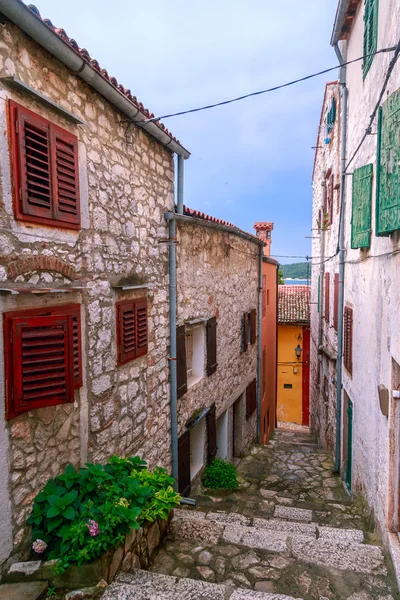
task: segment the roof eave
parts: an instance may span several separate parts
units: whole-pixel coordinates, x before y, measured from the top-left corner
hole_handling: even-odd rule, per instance
[[[353,20],[361,0],[339,0],[334,23],[331,39],[331,45],[336,46],[340,40],[347,39],[352,25]]]

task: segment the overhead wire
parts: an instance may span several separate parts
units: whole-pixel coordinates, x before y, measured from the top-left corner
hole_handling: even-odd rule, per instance
[[[279,90],[327,73],[336,70],[342,66],[349,65],[380,53],[384,53],[397,50],[396,46],[381,49],[346,62],[341,65],[337,65],[309,75],[269,88],[261,90],[223,101],[195,108],[168,114],[157,117],[153,117],[137,124],[142,126],[152,122],[155,122],[169,118],[202,111],[233,103],[252,97]]]

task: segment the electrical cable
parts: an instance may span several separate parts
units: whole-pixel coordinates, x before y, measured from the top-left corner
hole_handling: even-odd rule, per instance
[[[206,110],[240,101],[248,98],[282,89],[327,73],[338,69],[342,66],[345,66],[362,60],[380,53],[395,51],[398,47],[394,46],[394,47],[385,48],[362,56],[342,64],[343,65],[337,65],[292,81],[266,89],[240,96],[232,99],[196,108],[151,118],[141,122],[134,122],[138,125],[145,125],[152,122],[157,122],[169,118]]]

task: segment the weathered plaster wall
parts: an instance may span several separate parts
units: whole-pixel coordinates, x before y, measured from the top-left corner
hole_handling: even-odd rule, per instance
[[[186,422],[197,410],[210,406],[215,401],[217,418],[244,392],[246,387],[256,376],[257,343],[248,346],[247,352],[241,352],[243,313],[258,307],[258,278],[259,258],[257,245],[233,235],[197,225],[192,225],[179,223],[177,235],[177,273],[178,325],[195,318],[208,319],[216,315],[217,321],[217,358],[218,366],[216,372],[209,377],[205,373],[203,378],[196,384],[178,401],[179,433],[184,431]],[[255,438],[256,430],[256,410],[249,419],[243,418],[243,448],[248,447]]]
[[[333,223],[325,230],[318,230],[318,217],[324,203],[324,194],[329,182],[326,176],[330,169],[333,174],[335,187],[340,186],[341,106],[340,90],[337,81],[327,85],[321,113],[313,177],[313,196],[312,219],[313,237],[312,246],[311,313],[310,348],[310,422],[312,430],[317,434],[322,445],[332,451],[334,447],[336,426],[336,362],[329,359],[327,355],[317,353],[320,344],[332,352],[337,352],[337,333],[333,326],[334,302],[334,276],[339,270],[338,260],[336,254],[337,250],[340,214],[340,187],[334,190],[333,207]],[[334,96],[337,108],[335,124],[330,135],[330,144],[323,143],[326,136],[326,118]],[[330,274],[330,315],[329,324],[325,319],[325,272]],[[324,377],[328,379],[328,395],[324,394]],[[318,313],[318,281],[320,277],[320,310]],[[321,265],[320,263],[330,257],[334,257]],[[322,337],[320,340],[320,328],[322,328]]]
[[[76,403],[34,411],[7,423],[2,422],[0,429],[1,463],[9,468],[1,470],[0,560],[7,556],[12,546],[17,547],[24,534],[24,521],[33,497],[47,478],[60,472],[68,462],[100,461],[117,451],[120,455],[141,454],[153,467],[156,463],[169,467],[170,456],[167,346],[168,342],[168,291],[167,248],[157,241],[168,236],[163,214],[173,206],[173,155],[141,131],[132,127],[125,137],[127,126],[121,114],[9,22],[0,27],[0,76],[15,75],[85,121],[88,126],[76,126],[29,97],[0,86],[0,126],[3,134],[0,138],[0,280],[7,283],[28,282],[33,285],[58,281],[67,284],[76,279],[87,289],[61,298],[57,295],[0,297],[0,312],[71,302],[81,303],[84,386],[76,393]],[[82,219],[82,230],[77,232],[14,221],[11,188],[8,128],[6,114],[9,97],[78,136]],[[130,295],[115,290],[112,286],[122,280],[135,283],[152,283],[152,289],[130,292],[134,296],[148,296],[149,354],[121,367],[116,367],[115,322],[115,302]],[[3,341],[0,337],[0,369],[3,369]],[[0,387],[0,407],[4,408],[4,389]],[[60,274],[60,263],[67,265]]]

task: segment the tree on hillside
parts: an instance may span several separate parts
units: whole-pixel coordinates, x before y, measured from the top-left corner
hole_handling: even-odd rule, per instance
[[[278,284],[281,285],[285,284],[285,282],[283,278],[283,274],[282,270],[279,270],[278,273]]]

